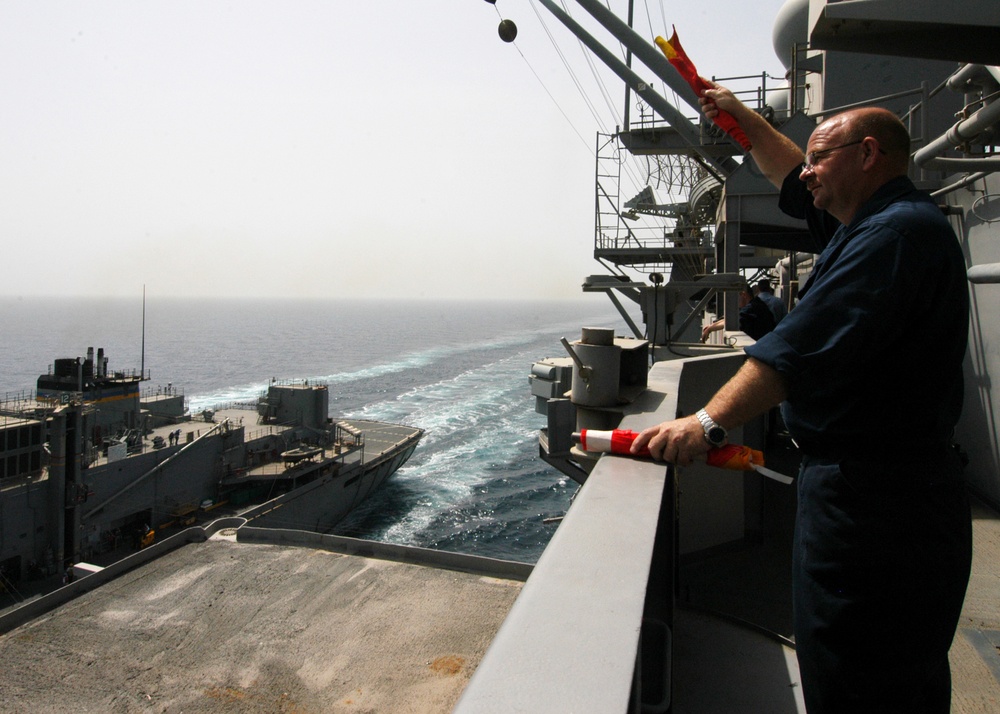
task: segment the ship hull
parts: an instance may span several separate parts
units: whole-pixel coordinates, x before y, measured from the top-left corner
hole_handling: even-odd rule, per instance
[[[409,459],[416,447],[421,435],[418,431],[412,438],[400,443],[398,447],[370,462],[323,476],[318,479],[243,513],[250,525],[261,527],[306,530],[322,533],[330,531],[354,509],[373,493]]]

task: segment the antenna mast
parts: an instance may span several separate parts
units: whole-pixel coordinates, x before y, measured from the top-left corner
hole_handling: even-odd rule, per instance
[[[142,316],[141,350],[140,380],[145,379],[144,361],[145,353],[145,285],[143,285]]]

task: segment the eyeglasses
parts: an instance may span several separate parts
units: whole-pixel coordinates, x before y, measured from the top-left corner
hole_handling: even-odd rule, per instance
[[[801,164],[801,171],[813,170],[822,158],[835,151],[844,148],[856,145],[863,143],[864,139],[861,139],[833,147],[807,153],[805,156],[805,162]]]

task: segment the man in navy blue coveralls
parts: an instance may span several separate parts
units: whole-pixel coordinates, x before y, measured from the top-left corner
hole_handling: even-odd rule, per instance
[[[962,365],[968,334],[968,294],[964,258],[954,233],[940,209],[907,178],[909,138],[903,123],[885,109],[865,108],[838,114],[816,127],[804,153],[723,87],[706,90],[701,103],[708,118],[722,108],[735,116],[753,144],[752,156],[763,173],[781,189],[781,210],[807,221],[819,255],[794,309],[769,333],[745,350],[749,358],[736,376],[711,399],[702,412],[646,429],[632,446],[634,452],[648,445],[654,457],[684,466],[706,451],[709,426],[737,427],[780,403],[786,426],[802,451],[793,557],[794,630],[804,697],[809,714],[878,712],[945,713],[950,709],[951,684],[948,654],[961,611],[971,563],[971,519],[959,463],[950,440],[963,403]]]

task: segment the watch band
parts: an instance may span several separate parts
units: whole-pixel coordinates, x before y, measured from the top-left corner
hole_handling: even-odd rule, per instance
[[[696,416],[703,428],[706,441],[710,444],[717,447],[727,443],[728,434],[725,428],[716,423],[703,408],[696,413]]]
[[[700,409],[696,414],[696,416],[706,432],[711,428],[717,425],[704,409]]]

